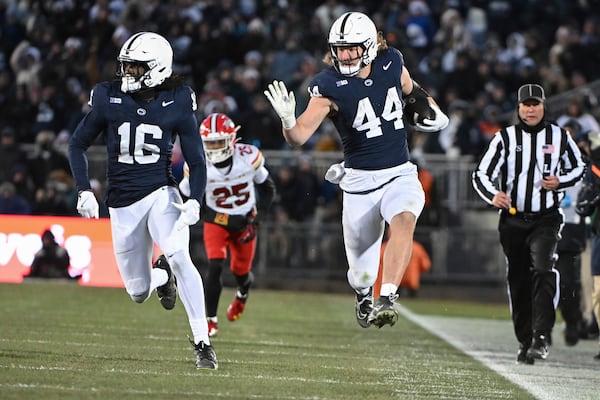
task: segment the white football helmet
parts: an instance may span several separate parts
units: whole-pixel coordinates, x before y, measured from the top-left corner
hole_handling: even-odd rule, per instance
[[[347,12],[338,18],[333,24],[330,30],[328,41],[330,50],[336,70],[346,76],[354,76],[364,67],[372,62],[375,58],[377,54],[378,44],[378,33],[375,25],[371,19],[363,13],[357,12]],[[336,49],[338,47],[357,46],[363,47],[363,52],[362,56],[355,65],[341,65],[338,59]]]
[[[120,64],[118,77],[121,76],[121,90],[126,93],[137,91],[141,89],[155,87],[163,83],[172,73],[173,53],[170,43],[162,36],[152,32],[138,32],[127,39],[121,48],[118,56],[118,60]],[[143,65],[146,71],[142,76],[133,76],[126,73],[125,63],[137,63]]]
[[[236,125],[227,115],[220,113],[213,113],[204,119],[200,126],[200,135],[202,139],[206,156],[209,162],[216,164],[223,162],[232,156],[234,152],[237,132],[241,127]]]

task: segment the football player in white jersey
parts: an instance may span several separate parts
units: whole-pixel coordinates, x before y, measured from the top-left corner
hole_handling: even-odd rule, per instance
[[[448,119],[435,102],[411,77],[405,66],[402,54],[396,49],[389,47],[369,17],[359,12],[348,12],[339,17],[331,26],[328,41],[330,51],[326,60],[331,65],[315,76],[309,86],[310,100],[305,111],[296,119],[294,93],[288,91],[283,82],[274,81],[264,93],[282,120],[283,134],[287,142],[296,146],[306,143],[326,117],[331,119],[341,136],[344,153],[344,162],[331,167],[325,178],[339,184],[344,193],[342,219],[344,242],[349,269],[347,275],[349,284],[356,292],[355,308],[357,321],[361,327],[392,325],[397,321],[398,314],[394,307],[397,290],[410,258],[415,225],[424,205],[424,193],[417,176],[417,167],[410,162],[405,121],[422,131],[435,133],[448,125]],[[377,277],[380,248],[386,221],[395,232],[383,255],[383,265],[381,295],[373,305],[372,287]]]
[[[258,218],[267,212],[275,195],[275,185],[266,168],[262,152],[256,146],[236,142],[236,133],[239,128],[227,115],[220,113],[212,113],[201,123],[200,132],[207,161],[207,182],[204,207],[201,214],[204,222],[204,243],[209,263],[207,274],[205,278],[205,288],[209,335],[214,337],[218,332],[217,308],[223,285],[221,276],[229,251],[230,267],[238,287],[234,298],[227,310],[227,319],[234,322],[243,314],[253,280],[251,269],[255,253]],[[184,196],[189,194],[189,182],[186,176],[179,185]]]
[[[208,335],[202,279],[189,254],[189,227],[198,221],[206,180],[206,169],[202,143],[197,134],[196,101],[193,89],[184,85],[182,79],[172,75],[173,52],[168,40],[154,32],[138,32],[125,41],[118,55],[120,66],[119,79],[100,83],[93,88],[89,103],[91,109],[75,130],[69,144],[69,159],[79,192],[77,207],[78,213],[87,218],[98,218],[98,204],[90,185],[86,151],[98,136],[102,134],[106,143],[108,185],[106,203],[109,209],[113,243],[118,268],[127,292],[133,301],[141,303],[147,300],[155,289],[164,308],[174,308],[178,292],[187,313],[193,339],[196,368],[216,369],[219,365]],[[183,155],[189,166],[191,189],[189,200],[183,203],[171,170],[172,147],[176,137],[180,138]],[[154,243],[158,244],[164,253],[151,268]]]

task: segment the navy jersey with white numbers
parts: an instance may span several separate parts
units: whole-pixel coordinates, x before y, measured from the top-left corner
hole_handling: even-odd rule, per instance
[[[206,182],[206,167],[202,142],[198,132],[198,123],[193,111],[197,109],[195,95],[191,88],[184,86],[172,89],[157,91],[157,97],[150,101],[135,100],[131,95],[124,93],[120,90],[120,81],[116,80],[111,82],[104,82],[95,86],[90,96],[91,109],[78,125],[69,143],[69,159],[78,190],[90,190],[86,150],[99,134],[103,133],[107,148],[107,172],[108,182],[106,204],[110,207],[123,207],[136,202],[155,190],[165,185],[176,186],[171,170],[171,160],[172,150],[176,135],[179,135],[183,155],[190,169],[191,197],[201,202]]]
[[[371,73],[366,79],[344,76],[331,67],[324,70],[315,76],[309,86],[310,96],[328,97],[338,106],[339,111],[331,117],[342,139],[345,167],[367,170],[375,170],[393,167],[409,161],[409,154],[407,142],[407,132],[404,126],[403,113],[402,88],[400,79],[404,62],[402,54],[396,49],[390,48],[379,53],[372,63]]]

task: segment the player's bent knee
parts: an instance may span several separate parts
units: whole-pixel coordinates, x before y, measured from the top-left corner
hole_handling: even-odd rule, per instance
[[[137,294],[131,294],[130,296],[133,301],[137,303],[143,303],[149,296],[148,297],[149,293],[147,292],[143,293]]]
[[[195,268],[188,251],[180,250],[168,256],[168,260],[174,272],[177,274],[176,271],[180,271],[185,268],[190,267]]]
[[[130,295],[131,299],[137,303],[142,303],[149,297],[150,293],[150,282],[142,279],[133,279],[126,282],[126,289],[128,294]]]

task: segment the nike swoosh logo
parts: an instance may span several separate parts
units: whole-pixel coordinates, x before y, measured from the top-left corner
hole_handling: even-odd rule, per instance
[[[175,102],[172,100],[170,101],[163,101],[162,104],[163,107],[166,107]]]
[[[390,61],[385,65],[383,67],[384,70],[388,70],[392,63],[392,61]]]

